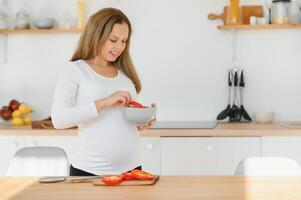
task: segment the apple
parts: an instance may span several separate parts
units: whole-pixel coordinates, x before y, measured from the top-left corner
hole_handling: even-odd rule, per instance
[[[0,110],[0,113],[1,117],[5,120],[7,120],[11,119],[12,115],[12,111],[8,108],[10,107],[5,106]]]
[[[17,100],[14,99],[10,101],[9,104],[9,108],[13,111],[17,110],[20,104]]]

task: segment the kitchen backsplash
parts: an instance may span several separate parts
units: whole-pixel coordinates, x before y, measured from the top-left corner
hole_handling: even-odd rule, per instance
[[[228,92],[227,81],[227,70],[236,66],[231,65],[231,32],[217,30],[216,25],[222,23],[218,21],[211,22],[207,18],[207,14],[211,12],[220,12],[228,0],[220,0],[203,1],[197,0],[154,0],[150,1],[132,0],[110,0],[103,1],[89,0],[89,14],[100,8],[110,6],[121,8],[129,17],[132,22],[134,31],[132,41],[131,54],[143,84],[143,90],[140,96],[141,102],[146,103],[156,102],[158,106],[158,120],[213,120],[226,105]],[[276,120],[301,120],[301,111],[300,107],[301,97],[301,68],[299,56],[301,49],[301,30],[255,30],[238,32],[238,67],[243,68],[246,74],[246,85],[244,93],[244,104],[251,115],[256,111],[263,110],[276,111]],[[69,60],[77,43],[80,34],[65,35],[8,35],[7,63],[3,63],[3,36],[0,36],[0,106],[5,105],[12,97],[31,105],[34,111],[33,118],[43,118],[50,115],[51,103],[56,81],[57,75],[63,63]],[[37,15],[44,5],[48,5],[49,10],[53,9],[53,15],[58,16],[68,10],[72,15],[76,14],[76,8],[72,0],[59,1],[47,0],[22,0],[11,0],[10,3],[16,12],[24,2],[35,4],[32,9]],[[252,4],[259,3],[264,1],[252,1]]]

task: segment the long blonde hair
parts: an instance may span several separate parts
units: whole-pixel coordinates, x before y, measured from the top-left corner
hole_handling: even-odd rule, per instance
[[[126,23],[129,28],[129,35],[125,49],[123,52],[113,63],[119,69],[125,73],[127,77],[131,79],[135,86],[137,93],[141,92],[141,83],[131,59],[129,51],[131,33],[132,31],[131,24],[129,20],[125,14],[121,11],[117,9],[113,8],[105,8],[100,10],[91,16],[88,21],[81,35],[77,48],[72,57],[70,61],[75,61],[81,59],[85,60],[89,60],[95,58],[101,51],[102,46],[109,36],[115,24],[119,24]]]

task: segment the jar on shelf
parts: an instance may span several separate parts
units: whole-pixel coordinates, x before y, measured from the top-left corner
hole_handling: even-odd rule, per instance
[[[85,25],[86,12],[87,6],[87,1],[85,0],[77,0],[76,3],[77,1],[78,17],[77,24],[77,28],[81,28],[80,29],[84,27]]]
[[[273,0],[272,3],[271,11],[272,19],[272,24],[287,24],[291,23],[290,16],[291,18],[291,0]]]
[[[62,17],[59,18],[61,19],[59,23],[61,28],[66,29],[70,29],[74,27],[74,21],[70,13],[68,12],[64,12],[66,13],[63,13]]]
[[[22,11],[17,12],[15,18],[15,29],[30,29],[30,19],[29,14],[24,10],[20,10]]]
[[[239,0],[230,0],[230,5],[228,10],[227,23],[227,24],[232,25],[236,25],[241,24],[241,16],[239,4]]]
[[[4,30],[8,29],[8,16],[4,11],[0,10],[0,30]]]

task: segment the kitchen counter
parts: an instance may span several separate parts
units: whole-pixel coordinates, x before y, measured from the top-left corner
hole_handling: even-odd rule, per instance
[[[216,137],[220,136],[223,137],[227,137],[260,136],[301,136],[301,122],[299,126],[291,127],[283,126],[282,123],[265,124],[249,123],[218,123],[216,127],[212,129],[149,129],[140,133],[141,136],[176,137],[187,137],[194,136],[196,137],[201,136],[208,137],[212,136]],[[44,136],[77,136],[77,130],[75,129],[60,130],[50,129],[33,129],[29,126],[18,127],[4,126],[0,126],[0,135],[21,135]]]
[[[94,186],[90,183],[62,183],[42,184],[38,183],[39,177],[0,177],[0,199],[11,200],[23,200],[27,199],[34,200],[58,200],[71,200],[84,199],[88,197],[88,199],[128,199],[135,200],[148,199],[161,200],[178,199],[201,200],[211,200],[224,199],[239,200],[250,199],[255,200],[296,199],[301,199],[301,177],[251,177],[229,176],[162,176],[156,184],[151,186]]]
[[[301,124],[297,127],[296,125],[294,128],[282,125],[286,123],[281,122],[281,123],[264,124],[252,123],[218,123],[216,127],[212,129],[150,129],[146,131],[141,133],[142,136],[160,136],[169,137],[169,136],[176,137],[187,136],[196,137],[201,136],[228,137],[259,136],[301,136]]]
[[[62,136],[76,136],[77,134],[77,129],[68,129],[64,130],[52,129],[34,129],[30,126],[5,126],[1,125],[0,128],[0,136],[3,135],[12,136],[10,135],[19,136]]]

